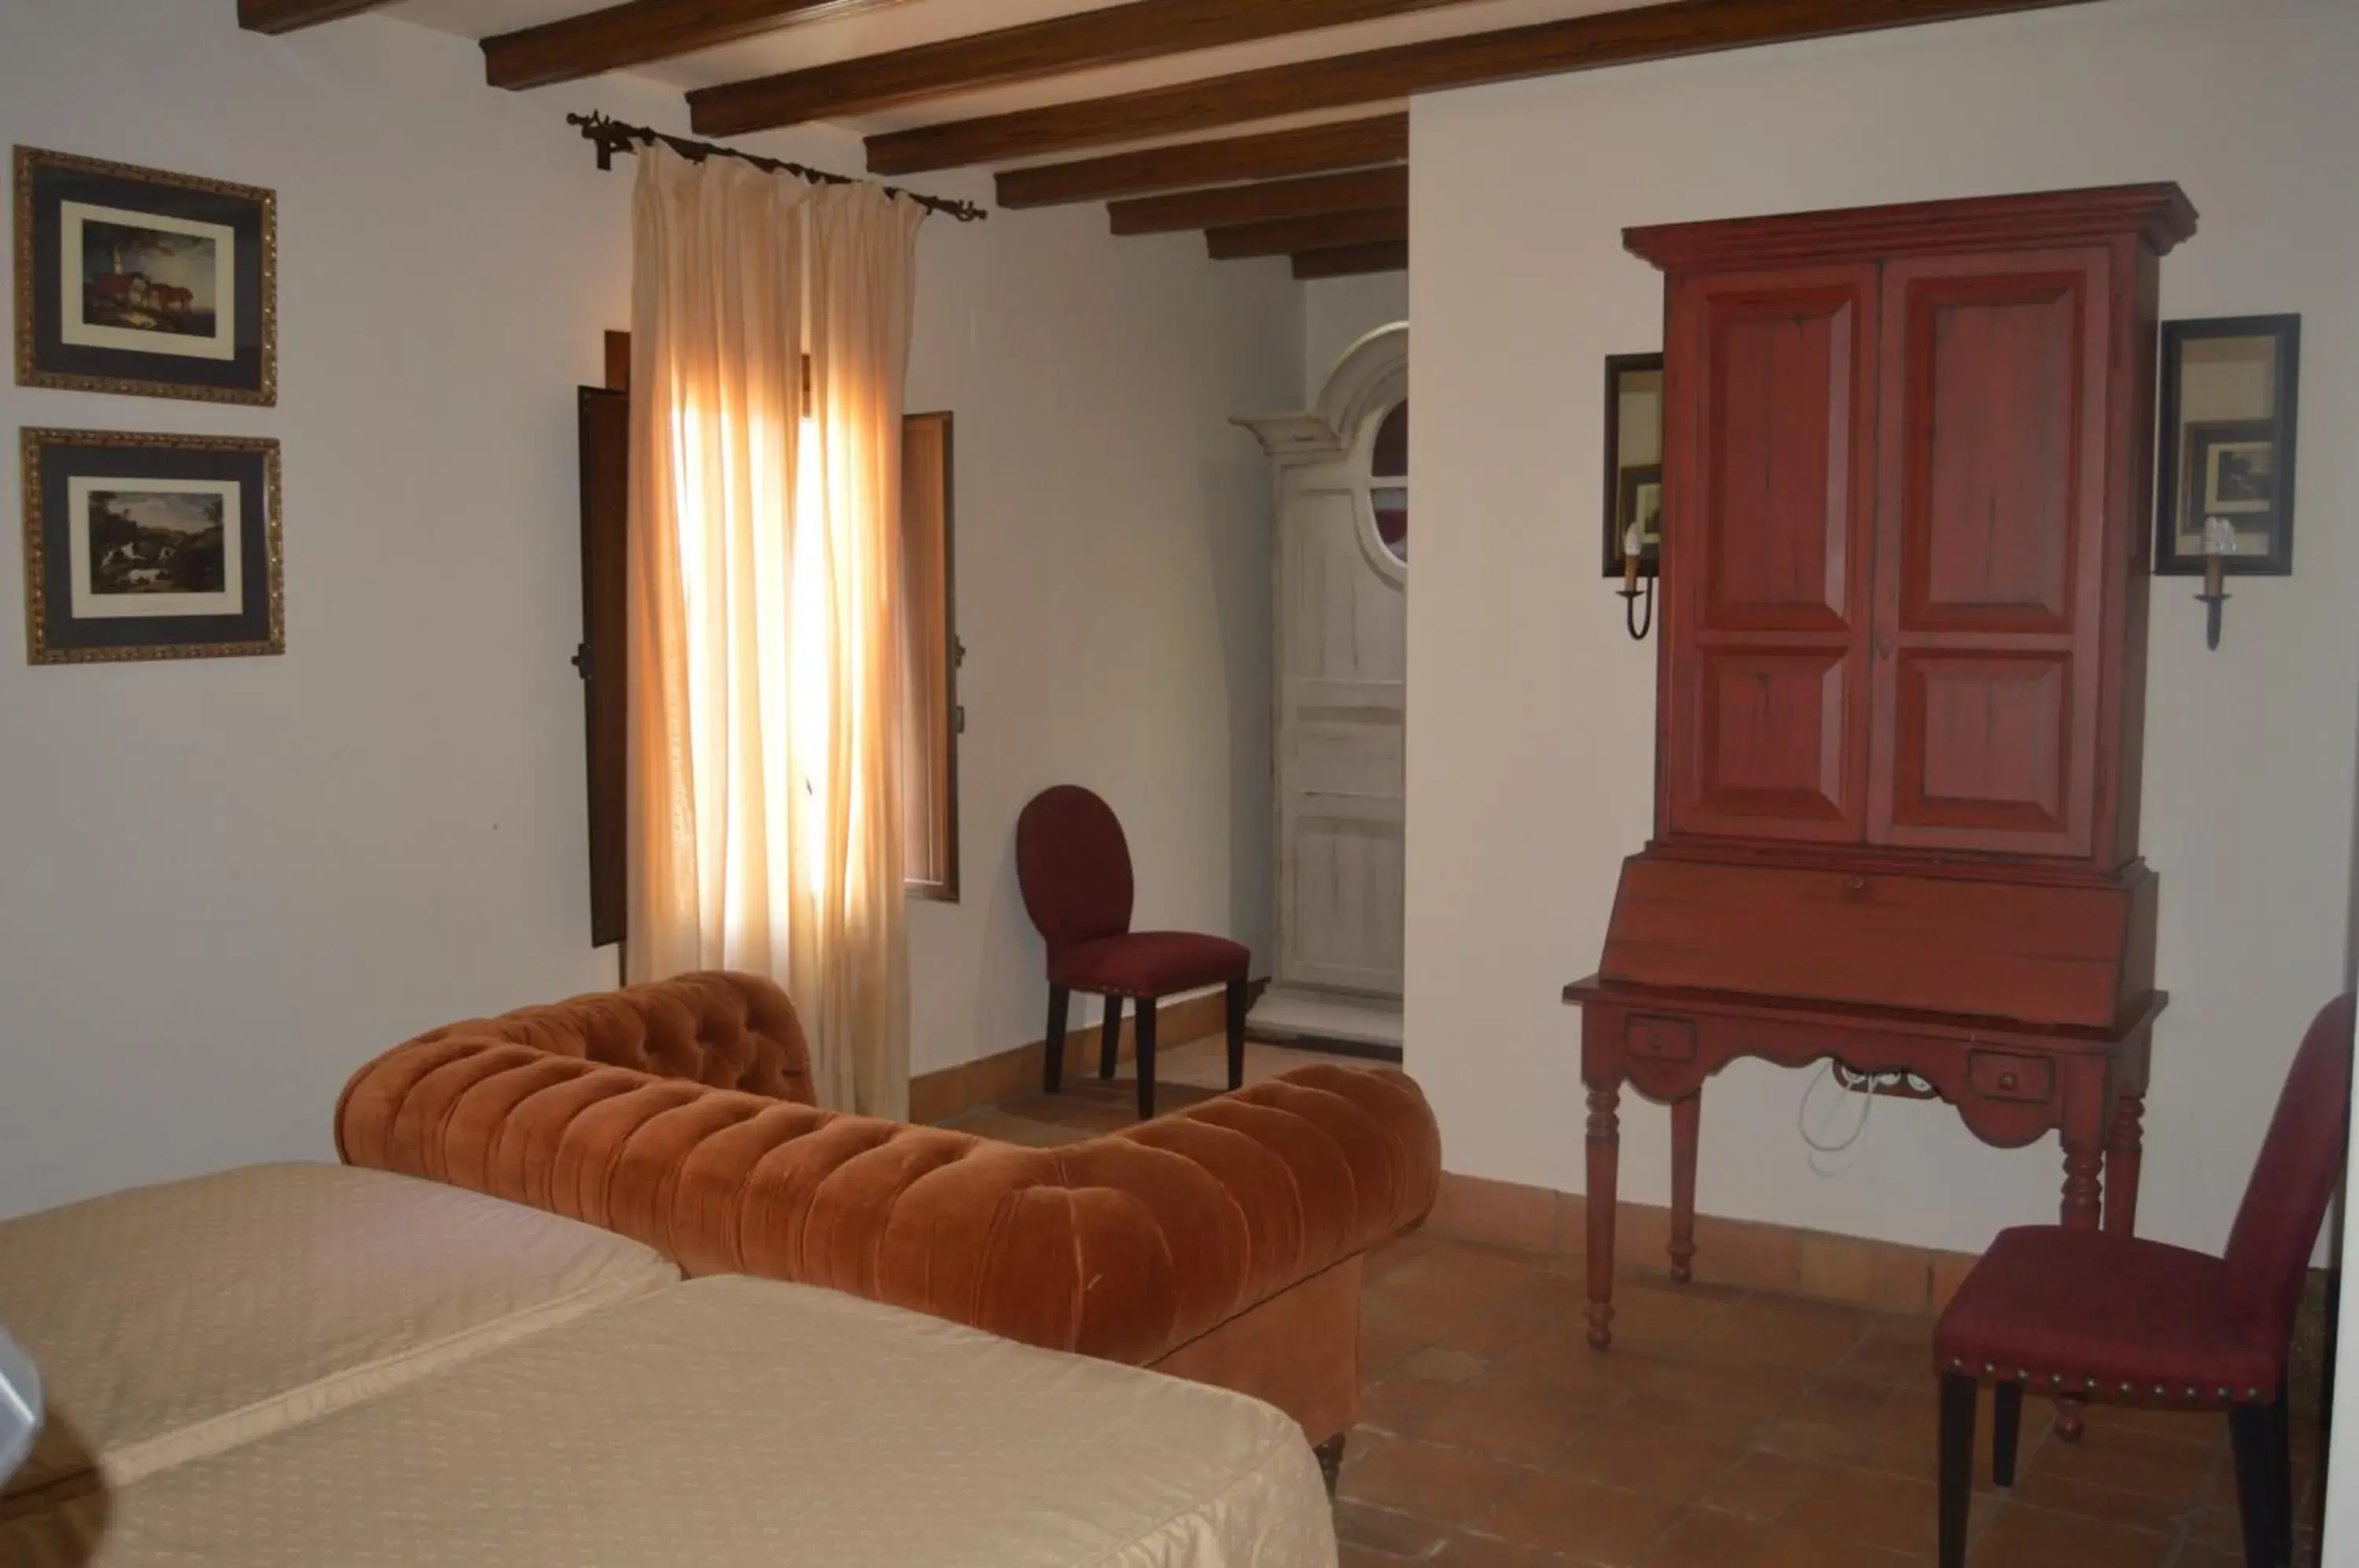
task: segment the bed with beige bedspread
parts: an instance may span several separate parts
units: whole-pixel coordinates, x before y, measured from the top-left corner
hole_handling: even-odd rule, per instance
[[[519,1568],[1332,1568],[1337,1550],[1317,1465],[1297,1424],[1268,1405],[1217,1388],[1030,1346],[834,1291],[729,1275],[690,1281],[637,1243],[552,1215],[384,1172],[289,1164],[130,1192],[0,1225],[0,1317],[44,1367],[54,1425],[0,1501],[0,1563],[27,1568],[349,1568],[495,1562]]]

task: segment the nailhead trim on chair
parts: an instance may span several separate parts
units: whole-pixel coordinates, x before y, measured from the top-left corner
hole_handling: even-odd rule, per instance
[[[2199,1388],[2188,1388],[2182,1395],[2174,1395],[2167,1386],[2158,1384],[2152,1388],[2153,1398],[2178,1402],[2223,1405],[2271,1402],[2274,1395],[2266,1395],[2261,1388],[2249,1388],[2240,1397],[2232,1388],[2222,1388],[2209,1397]],[[2099,1388],[2095,1378],[2017,1368],[2011,1380],[2027,1388],[2064,1393],[2094,1393]],[[1974,1367],[1963,1358],[1951,1357],[1947,1369],[1954,1373],[1974,1374]],[[1995,1364],[1984,1363],[1980,1369],[1980,1377],[1996,1379],[2001,1376]],[[2136,1385],[2125,1381],[2120,1385],[2121,1395],[2136,1397],[2138,1391]]]

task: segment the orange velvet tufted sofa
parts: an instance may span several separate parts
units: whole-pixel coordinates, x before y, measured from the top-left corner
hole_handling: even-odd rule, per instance
[[[395,1048],[360,1070],[337,1107],[337,1143],[345,1161],[444,1181],[595,1224],[655,1247],[693,1274],[745,1273],[824,1286],[964,1323],[1021,1342],[1147,1367],[1253,1394],[1285,1409],[1332,1457],[1356,1415],[1361,1254],[1425,1216],[1439,1182],[1439,1133],[1419,1089],[1401,1073],[1312,1065],[1117,1133],[1048,1150],[814,1108],[807,1047],[791,1001],[767,980],[709,972],[449,1026]]]

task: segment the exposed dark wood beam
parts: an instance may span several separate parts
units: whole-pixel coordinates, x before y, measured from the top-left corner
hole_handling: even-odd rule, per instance
[[[364,13],[388,4],[390,0],[238,0],[239,23],[243,28],[266,34],[281,34]]]
[[[1299,253],[1291,256],[1292,274],[1298,281],[1408,270],[1409,246],[1404,242],[1378,242]]]
[[[880,109],[942,95],[1466,3],[1461,0],[1133,0],[1010,27],[695,91],[689,94],[693,129],[700,135],[734,135]]]
[[[1025,208],[1103,200],[1120,196],[1396,162],[1408,156],[1408,115],[1395,114],[1275,132],[1162,147],[1076,161],[1002,171],[995,179],[997,203],[1006,208]]]
[[[1114,234],[1138,234],[1223,227],[1285,218],[1406,205],[1408,199],[1408,171],[1405,165],[1114,201],[1108,209]]]
[[[1234,259],[1284,255],[1379,243],[1407,243],[1408,236],[1408,212],[1406,206],[1359,212],[1322,214],[1211,229],[1206,232],[1207,251],[1214,259]]]
[[[1038,156],[1055,151],[1178,135],[1301,113],[1393,101],[1429,91],[1960,18],[2091,3],[2087,0],[1669,0],[1664,3],[1268,68],[1103,98],[915,128],[867,138],[871,171],[895,175]]]
[[[742,39],[794,24],[830,18],[897,2],[893,0],[629,0],[623,4],[483,39],[487,80],[495,87],[523,89],[581,79]]]

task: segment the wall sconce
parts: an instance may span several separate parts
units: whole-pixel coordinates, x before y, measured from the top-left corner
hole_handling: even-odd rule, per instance
[[[2204,590],[2195,597],[2207,606],[2206,634],[2208,649],[2216,650],[2220,642],[2223,604],[2230,596],[2223,589],[2227,559],[2236,551],[2236,536],[2234,525],[2224,518],[2212,517],[2204,521]]]
[[[1660,354],[1608,355],[1604,403],[1603,573],[1607,578],[1622,578],[1625,629],[1634,639],[1644,639],[1651,630],[1661,536],[1663,500],[1662,437],[1665,358]]]
[[[2175,321],[2163,326],[2161,452],[2155,572],[2159,575],[2202,573],[2208,648],[2218,648],[2228,576],[2291,574],[2300,318],[2288,315]]]
[[[1637,610],[1641,593],[1639,586],[1646,550],[1645,539],[1640,524],[1635,521],[1629,524],[1623,536],[1624,586],[1616,593],[1625,600],[1625,629],[1634,640],[1643,640],[1649,633],[1653,620],[1656,573],[1652,571],[1644,572],[1644,616]]]

